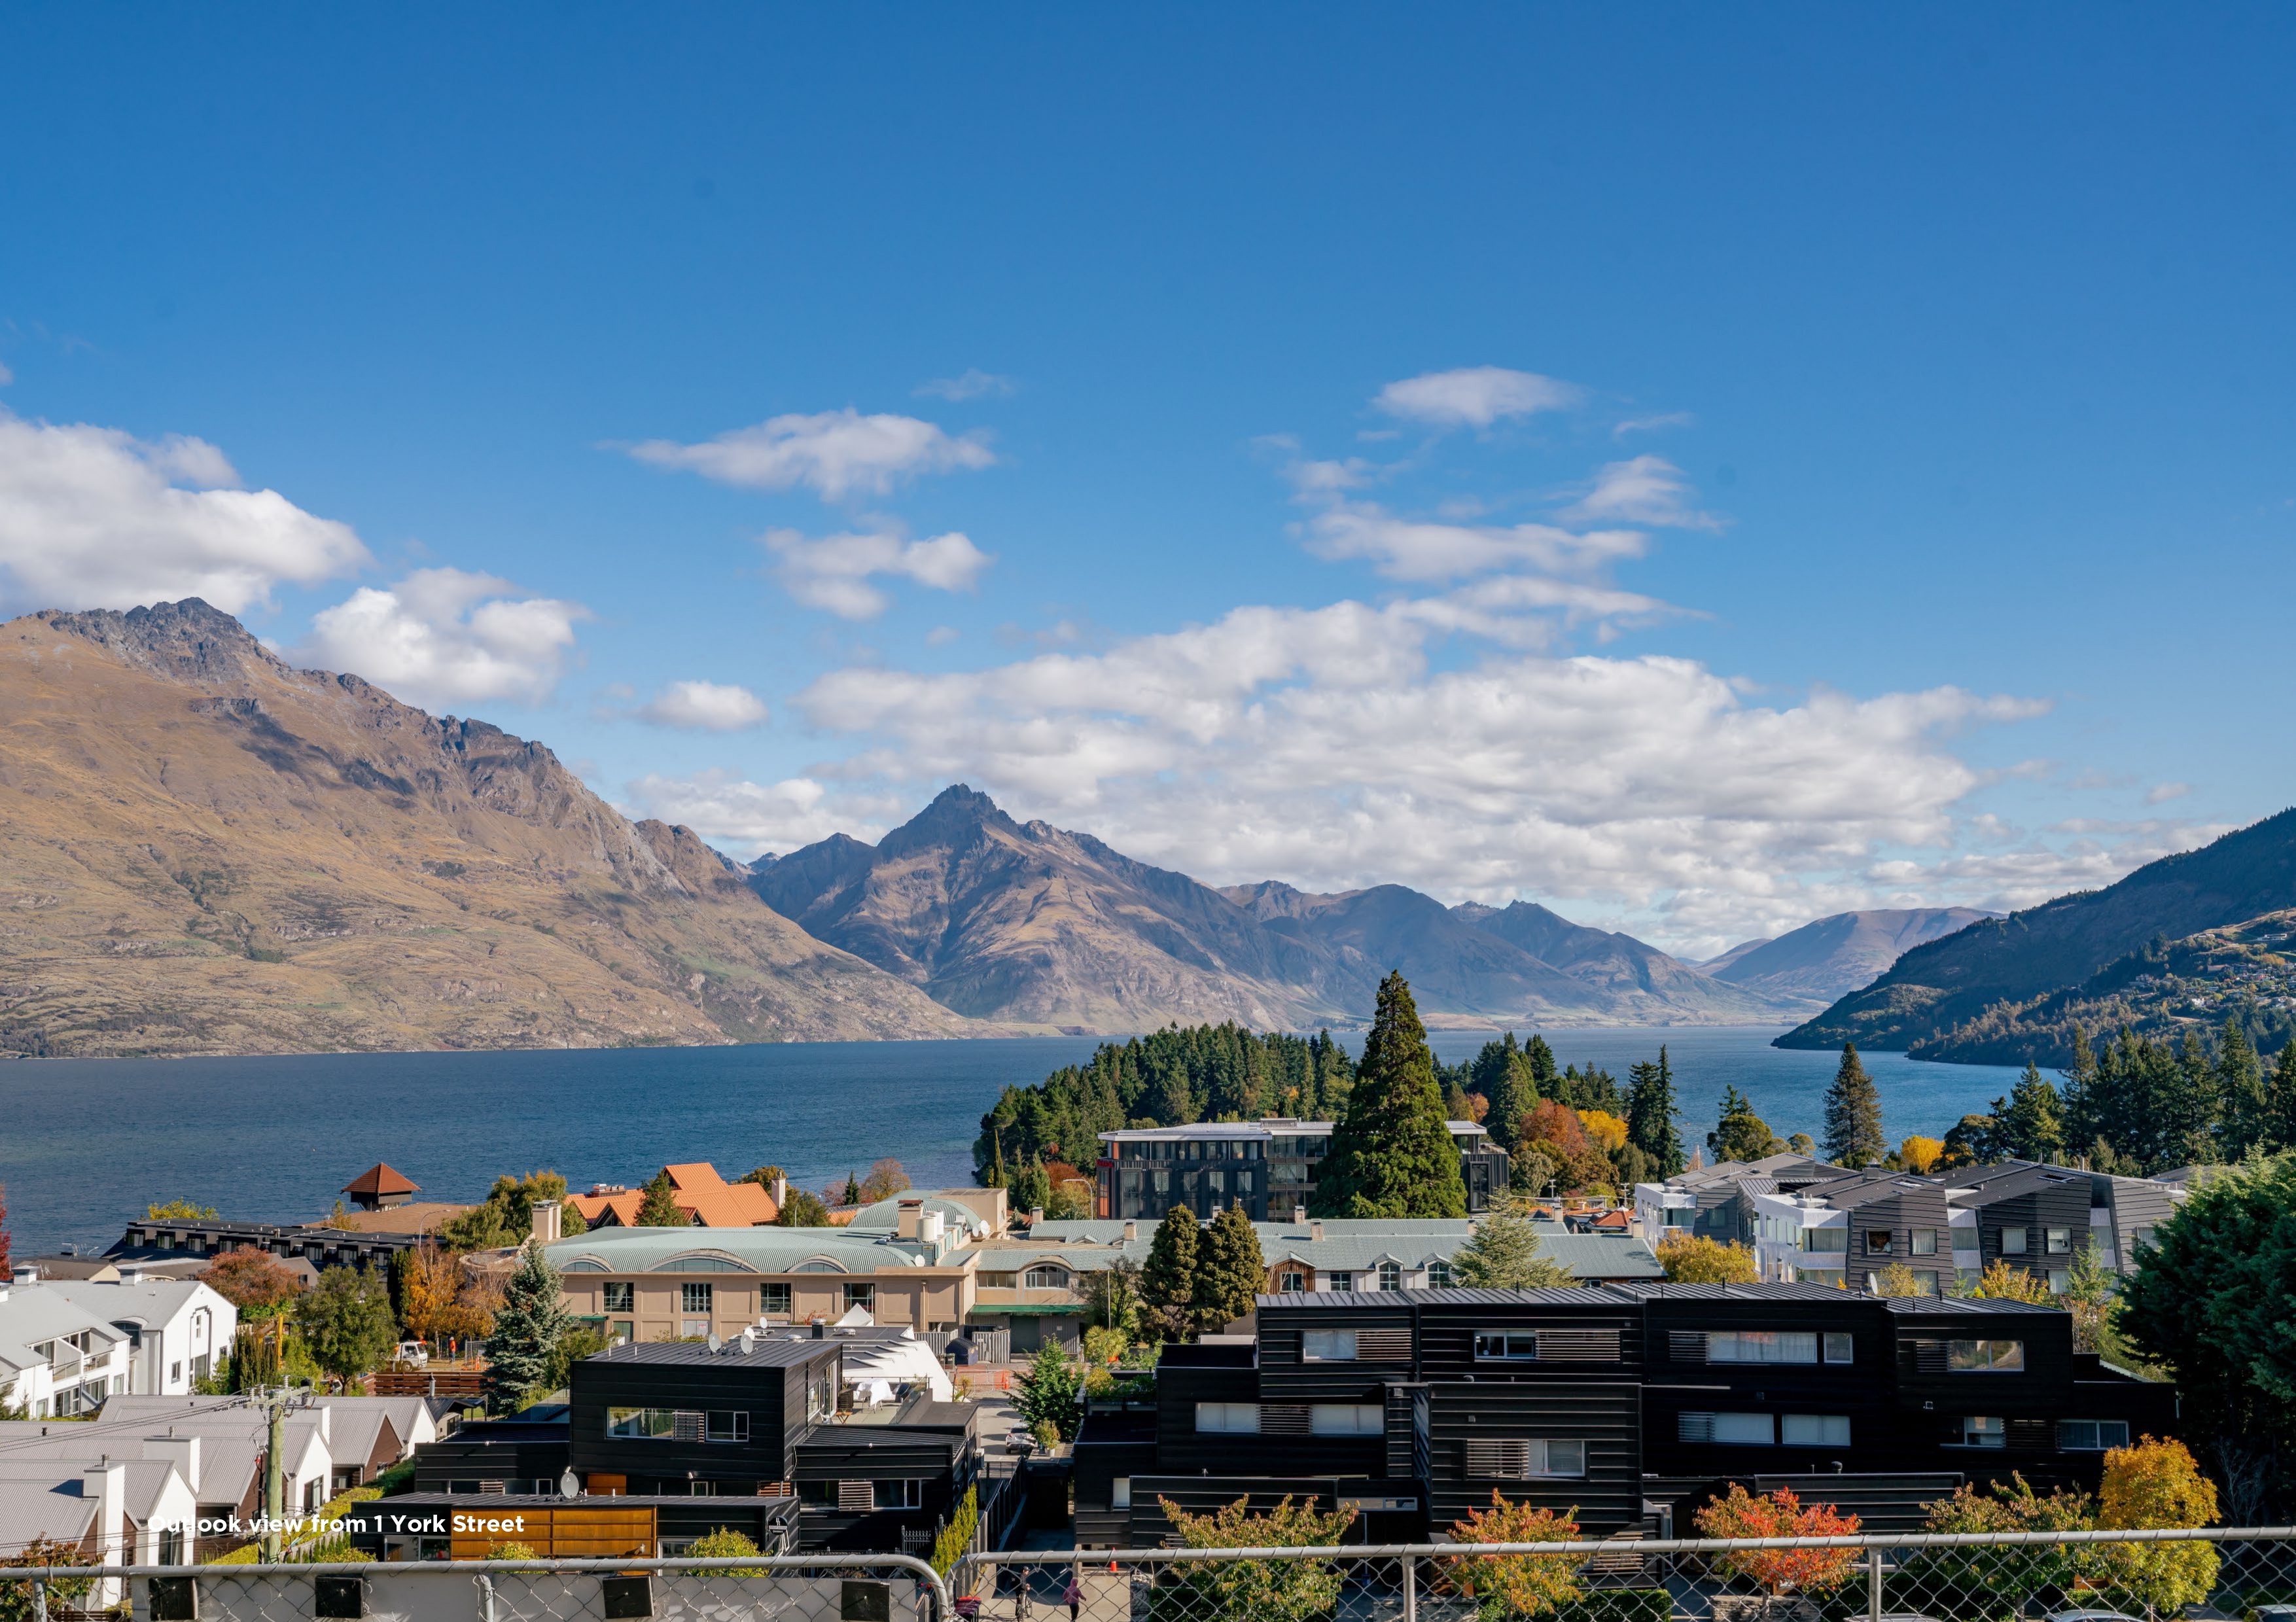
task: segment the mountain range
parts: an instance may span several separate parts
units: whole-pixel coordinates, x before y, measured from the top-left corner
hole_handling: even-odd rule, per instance
[[[433,718],[356,676],[291,669],[223,613],[195,599],[121,612],[41,612],[0,624],[0,1053],[142,1055],[411,1048],[597,1045],[977,1034],[981,1028],[870,963],[815,938],[758,901],[741,872],[686,829],[621,817],[541,747],[477,721]]]
[[[1863,910],[1825,917],[1775,938],[1750,940],[1698,965],[1705,973],[1746,988],[1781,996],[1828,1002],[1867,986],[1910,948],[2001,914],[1966,907]]]
[[[1274,881],[1218,889],[1126,856],[1090,835],[1012,819],[987,796],[960,784],[873,846],[841,835],[754,865],[750,882],[767,904],[816,936],[914,984],[950,1009],[975,1016],[1089,1032],[1131,1032],[1174,1022],[1236,1021],[1260,1029],[1360,1023],[1373,1004],[1379,979],[1398,969],[1411,981],[1423,1017],[1435,1026],[1769,1022],[1815,1008],[1814,998],[1783,998],[1714,979],[1635,938],[1576,925],[1533,904],[1451,906],[1399,885],[1315,895]]]
[[[2068,1062],[2076,1023],[2094,1035],[2124,1021],[2166,1032],[2241,1017],[2269,1049],[2296,1001],[2296,948],[2286,913],[2296,905],[2296,810],[2289,810],[2189,852],[2152,862],[2103,889],[2071,894],[2001,918],[1987,919],[1907,951],[1879,977],[1776,1041],[1784,1047],[1832,1047],[1845,1043],[1967,1062]]]

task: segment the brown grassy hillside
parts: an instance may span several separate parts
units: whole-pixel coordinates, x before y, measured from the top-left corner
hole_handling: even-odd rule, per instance
[[[0,1052],[36,1054],[169,1054],[963,1036],[988,1030],[775,914],[686,829],[626,821],[542,748],[480,722],[432,718],[355,676],[297,671],[267,653],[231,618],[192,599],[127,613],[37,613],[0,627]]]

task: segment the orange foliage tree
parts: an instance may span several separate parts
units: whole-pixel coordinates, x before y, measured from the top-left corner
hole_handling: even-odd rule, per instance
[[[244,1322],[258,1323],[279,1316],[284,1307],[300,1293],[301,1287],[296,1277],[266,1250],[243,1245],[223,1253],[201,1272],[197,1281],[208,1284],[233,1304]]]
[[[1496,1617],[1542,1616],[1577,1601],[1581,1593],[1578,1577],[1584,1561],[1580,1556],[1557,1555],[1488,1556],[1452,1561],[1447,1574],[1469,1595],[1477,1599],[1483,1615]],[[1452,1540],[1459,1544],[1560,1543],[1576,1540],[1579,1528],[1570,1511],[1562,1513],[1510,1501],[1495,1489],[1489,1511],[1469,1510],[1466,1518],[1451,1527]]]
[[[1853,1536],[1860,1530],[1860,1519],[1826,1504],[1804,1505],[1790,1487],[1756,1497],[1734,1482],[1726,1497],[1714,1500],[1694,1518],[1702,1536],[1718,1539],[1746,1539]],[[1841,1585],[1855,1573],[1860,1552],[1852,1548],[1751,1550],[1718,1557],[1715,1566],[1725,1574],[1746,1577],[1773,1594],[1820,1593]]]

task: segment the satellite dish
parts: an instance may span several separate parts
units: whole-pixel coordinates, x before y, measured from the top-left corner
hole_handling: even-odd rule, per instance
[[[570,1467],[562,1472],[558,1483],[561,1495],[565,1497],[573,1498],[580,1495],[581,1482]]]
[[[719,1336],[714,1331],[706,1336],[706,1349],[713,1355],[722,1350],[723,1343]]]

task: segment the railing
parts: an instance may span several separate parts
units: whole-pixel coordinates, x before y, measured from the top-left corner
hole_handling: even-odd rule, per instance
[[[946,1586],[925,1561],[900,1555],[859,1552],[811,1556],[394,1562],[236,1566],[0,1568],[0,1614],[35,1622],[59,1622],[132,1603],[135,1622],[948,1622],[953,1614]]]
[[[1642,1540],[1499,1544],[1436,1544],[1313,1548],[1080,1550],[980,1552],[961,1560],[950,1578],[960,1615],[1000,1622],[1055,1622],[1071,1606],[1078,1622],[1492,1622],[1517,1617],[1562,1622],[2005,1622],[2079,1612],[2156,1622],[2212,1605],[2218,1616],[2251,1618],[2262,1604],[2296,1604],[2296,1527],[2201,1530],[1890,1535],[1750,1540]]]

